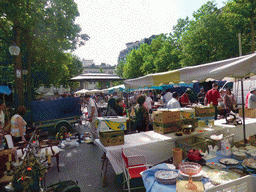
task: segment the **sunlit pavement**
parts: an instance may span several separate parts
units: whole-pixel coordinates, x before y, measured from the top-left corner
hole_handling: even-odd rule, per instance
[[[70,149],[66,149],[60,152],[60,173],[57,172],[56,162],[55,158],[52,158],[52,166],[46,176],[46,186],[57,183],[60,181],[70,180],[77,181],[80,188],[81,188],[81,192],[116,192],[123,191],[122,186],[118,183],[117,183],[115,174],[110,164],[108,167],[107,177],[108,179],[108,185],[104,188],[102,187],[101,166],[101,158],[103,154],[102,150],[97,146],[92,144],[88,144],[84,143],[79,145],[80,146]]]

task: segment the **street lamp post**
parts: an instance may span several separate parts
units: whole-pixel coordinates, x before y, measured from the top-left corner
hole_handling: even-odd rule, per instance
[[[23,89],[23,83],[21,65],[21,60],[20,49],[15,42],[9,47],[10,54],[18,57],[15,58],[15,63],[14,67],[15,73],[15,87],[18,93],[18,103],[19,105],[23,105],[24,104]]]

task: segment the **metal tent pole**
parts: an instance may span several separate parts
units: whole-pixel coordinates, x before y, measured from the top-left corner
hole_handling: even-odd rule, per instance
[[[245,122],[245,118],[244,107],[244,94],[243,83],[243,79],[241,79],[241,87],[242,101],[242,109],[243,123],[243,127],[244,141],[244,145],[247,143],[246,138]]]

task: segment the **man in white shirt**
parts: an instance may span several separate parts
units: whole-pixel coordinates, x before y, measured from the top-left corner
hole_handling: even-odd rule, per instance
[[[164,96],[164,101],[166,108],[168,103],[172,98],[172,94],[170,89],[167,89],[167,91],[165,95]]]
[[[167,103],[167,107],[168,109],[175,108],[180,108],[181,107],[179,102],[178,99],[178,94],[175,92],[174,91],[172,96],[174,97]]]
[[[92,135],[92,139],[90,143],[94,143],[95,139],[98,138],[98,133],[96,127],[96,121],[98,116],[97,107],[95,102],[91,97],[90,95],[86,95],[84,96],[85,100],[85,101],[87,105],[88,116],[88,120],[90,123],[90,128],[89,126]]]
[[[152,111],[152,107],[153,101],[151,97],[150,96],[146,96],[146,99],[144,103],[146,105],[144,105],[148,110],[150,113]]]

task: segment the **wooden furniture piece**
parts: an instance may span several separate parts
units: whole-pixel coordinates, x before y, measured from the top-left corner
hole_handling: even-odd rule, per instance
[[[44,141],[40,142],[40,146],[41,150],[44,150],[45,151],[47,147],[48,153],[49,153],[51,157],[55,157],[56,159],[57,171],[60,172],[59,165],[59,150],[57,146],[59,144],[59,140],[46,140],[48,141]]]

